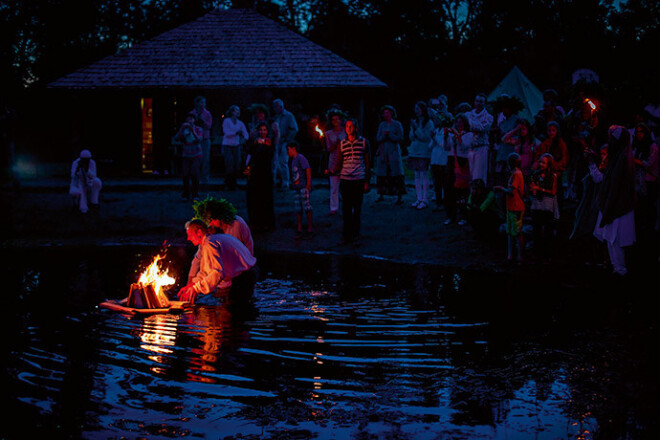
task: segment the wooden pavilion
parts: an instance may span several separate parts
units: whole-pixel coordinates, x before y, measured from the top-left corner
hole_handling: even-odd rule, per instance
[[[385,90],[387,85],[369,73],[297,33],[251,9],[213,10],[197,19],[119,52],[56,80],[47,86],[55,93],[60,93],[60,103],[67,102],[75,121],[73,126],[75,143],[93,148],[110,163],[115,164],[115,171],[149,173],[169,169],[172,159],[170,140],[185,114],[192,109],[194,96],[203,95],[217,125],[226,109],[236,103],[242,110],[241,119],[247,123],[250,116],[245,110],[249,104],[258,102],[270,105],[273,98],[283,98],[287,108],[297,115],[301,136],[305,136],[310,121],[318,120],[332,103],[337,102],[359,120],[364,120],[365,102]],[[77,150],[80,145],[71,145],[71,150]]]

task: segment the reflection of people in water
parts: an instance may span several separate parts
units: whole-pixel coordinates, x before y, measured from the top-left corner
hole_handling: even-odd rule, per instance
[[[243,324],[246,318],[254,318],[252,314],[243,315],[243,308],[237,316],[237,310],[223,306],[197,307],[194,312],[185,314],[179,317],[185,325],[203,331],[195,333],[195,337],[200,342],[190,354],[190,360],[188,380],[199,382],[212,383],[217,382],[217,376],[210,374],[221,369],[225,370],[228,366],[226,362],[226,356],[238,350],[245,345],[250,338],[249,332]]]
[[[188,278],[188,283],[178,293],[178,298],[182,301],[194,303],[196,295],[200,293],[204,295],[215,292],[226,295],[227,304],[248,303],[252,296],[256,279],[254,267],[256,263],[256,259],[240,241],[234,237],[223,233],[210,235],[206,223],[200,219],[194,219],[186,223],[187,237],[189,241],[198,247]]]

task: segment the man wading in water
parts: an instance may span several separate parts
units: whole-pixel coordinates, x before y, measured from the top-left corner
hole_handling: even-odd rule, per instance
[[[256,273],[255,269],[256,259],[245,246],[236,238],[223,233],[210,235],[206,223],[199,219],[194,219],[186,223],[187,239],[194,245],[199,247],[192,263],[187,285],[180,289],[177,295],[179,300],[194,303],[198,293],[205,295],[217,292],[227,305],[247,304],[251,300],[256,280]]]

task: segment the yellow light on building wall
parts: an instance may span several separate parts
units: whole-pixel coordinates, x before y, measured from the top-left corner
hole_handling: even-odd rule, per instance
[[[152,98],[140,98],[142,125],[142,159],[141,168],[144,173],[152,173],[154,168],[153,151],[153,102]]]

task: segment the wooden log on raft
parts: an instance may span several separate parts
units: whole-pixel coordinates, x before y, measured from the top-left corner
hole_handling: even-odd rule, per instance
[[[127,307],[143,309],[154,309],[169,308],[169,300],[163,295],[158,295],[152,284],[142,285],[138,283],[133,283],[129,291],[128,302]]]
[[[102,302],[99,306],[104,308],[132,315],[137,314],[175,313],[179,313],[192,304],[187,302],[177,301],[171,301],[164,295],[159,295],[152,284],[143,285],[139,283],[133,283],[130,288],[128,297],[121,300],[109,300]]]

